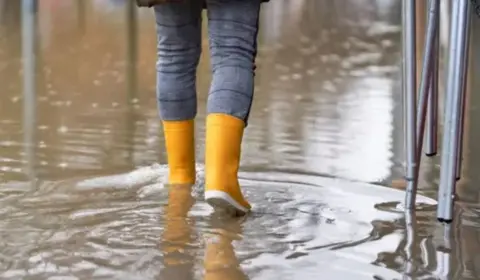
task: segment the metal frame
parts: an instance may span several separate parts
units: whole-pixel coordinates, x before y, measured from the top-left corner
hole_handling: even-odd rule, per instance
[[[424,55],[422,63],[422,72],[417,104],[415,43],[416,33],[415,29],[416,21],[415,0],[403,0],[403,62],[404,80],[403,84],[404,104],[404,121],[406,152],[406,179],[408,183],[406,192],[405,205],[407,209],[414,209],[418,183],[419,170],[425,130],[427,131],[425,155],[430,156],[437,155],[438,83],[439,30],[440,0],[429,0],[427,27],[425,38]],[[471,6],[468,0],[452,0],[452,7],[449,39],[444,120],[444,130],[441,154],[441,166],[437,215],[438,221],[449,223],[453,218],[453,206],[456,181],[460,178],[466,88],[471,17]]]

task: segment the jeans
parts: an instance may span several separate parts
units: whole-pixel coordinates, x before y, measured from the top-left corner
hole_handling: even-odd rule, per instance
[[[253,98],[255,61],[257,50],[257,43],[258,23],[261,0],[206,0],[207,8],[209,43],[211,60],[212,80],[207,103],[207,113],[221,113],[233,116],[247,122]],[[197,112],[196,71],[202,50],[201,45],[201,26],[204,1],[196,0],[187,0],[177,3],[169,3],[154,6],[156,22],[158,59],[156,64],[157,74],[157,96],[160,119],[168,121],[188,120],[195,118]]]

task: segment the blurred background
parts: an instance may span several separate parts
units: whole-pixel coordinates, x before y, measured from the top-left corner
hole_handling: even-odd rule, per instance
[[[399,206],[403,200],[404,146],[403,141],[401,71],[401,0],[272,0],[262,9],[254,104],[244,140],[242,158],[242,179],[248,195],[260,213],[241,221],[224,221],[213,219],[201,198],[202,184],[194,187],[192,198],[188,195],[173,202],[162,182],[166,170],[163,137],[156,104],[155,87],[156,37],[152,9],[138,8],[131,0],[0,0],[0,279],[106,279],[313,279],[321,275],[329,279],[480,279],[480,226],[479,181],[480,149],[475,143],[480,117],[480,99],[473,94],[480,86],[473,74],[469,82],[465,130],[463,172],[457,188],[459,197],[454,225],[446,228],[436,223],[435,207],[426,202],[436,199],[440,157],[422,159],[420,190],[426,203],[420,203],[414,216],[405,216]],[[204,36],[204,51],[198,70],[197,156],[200,179],[202,174],[205,104],[210,78],[208,39]],[[479,17],[473,16],[470,72],[475,74],[480,66]],[[418,32],[424,32],[425,8],[420,2]],[[210,246],[208,236],[221,240],[215,247]],[[444,64],[445,35],[442,35],[442,68]],[[441,82],[440,101],[442,109],[444,90]],[[177,204],[196,204],[185,210]],[[220,251],[223,257],[211,257]]]

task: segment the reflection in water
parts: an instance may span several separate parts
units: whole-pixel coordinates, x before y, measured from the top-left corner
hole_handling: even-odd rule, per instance
[[[213,216],[210,227],[212,232],[205,243],[204,270],[204,280],[221,280],[225,279],[238,280],[245,280],[249,279],[240,267],[240,263],[235,253],[232,242],[241,238],[242,234],[242,226],[243,218],[236,220],[221,218]]]
[[[415,259],[418,255],[418,249],[416,246],[418,242],[416,234],[417,228],[417,223],[415,209],[413,210],[405,210],[405,219],[406,235],[405,258],[404,279],[412,279],[411,275],[415,275]]]
[[[437,261],[438,263],[436,273],[437,277],[441,279],[448,279],[452,278],[451,272],[452,260],[452,253],[454,253],[452,243],[452,239],[456,238],[452,234],[452,227],[453,226],[449,225],[443,228],[443,246],[440,246],[437,252]]]
[[[472,182],[478,181],[475,141],[465,141],[465,173],[459,185],[460,199],[455,223],[446,228],[435,223],[434,201],[420,195],[416,212],[404,213],[399,203],[404,200],[402,191],[359,182],[387,183],[402,176],[403,152],[400,77],[400,0],[316,0],[270,1],[262,12],[255,101],[243,148],[241,181],[255,211],[244,220],[229,220],[213,215],[202,197],[203,166],[198,166],[198,184],[192,187],[163,185],[166,172],[163,144],[155,97],[155,32],[151,10],[134,8],[134,1],[42,0],[34,10],[34,0],[13,1],[0,0],[0,82],[2,89],[0,112],[0,279],[33,279],[74,277],[85,279],[311,279],[320,275],[327,279],[479,279],[480,275],[479,246],[479,191]],[[209,55],[204,52],[199,67],[199,113],[197,121],[198,159],[203,162],[205,102],[209,83]],[[438,180],[438,158],[424,160],[419,188],[428,196],[435,197]],[[468,101],[466,136],[476,140],[477,98],[473,94]],[[478,57],[472,54],[472,68],[478,68]],[[478,80],[472,79],[473,88],[478,88]],[[207,40],[204,36],[204,49],[208,51]],[[474,31],[472,42],[479,43]]]
[[[192,228],[194,225],[188,217],[189,212],[194,203],[194,199],[192,196],[192,187],[187,185],[174,185],[168,187],[168,201],[164,212],[165,218],[165,227],[162,239],[162,246],[164,262],[164,266],[161,279],[193,279],[194,271],[194,260],[192,254],[189,249],[189,245],[193,243],[192,236],[193,238]]]

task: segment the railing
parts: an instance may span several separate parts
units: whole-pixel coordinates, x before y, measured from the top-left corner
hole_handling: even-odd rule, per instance
[[[415,54],[416,48],[416,11],[415,0],[403,0],[403,70],[404,118],[406,153],[406,178],[408,182],[405,201],[406,208],[411,209],[415,207],[419,171],[425,131],[427,132],[425,154],[434,157],[437,153],[437,143],[438,125],[437,121],[438,105],[438,69],[440,0],[429,0],[427,27],[425,34],[424,56],[422,63],[422,70],[417,103],[416,62]],[[472,7],[480,13],[476,0],[459,0],[451,0],[451,13],[448,49],[447,76],[446,83],[444,123],[441,156],[441,166],[438,199],[437,217],[440,222],[450,223],[453,218],[454,199],[456,182],[460,177],[466,89],[470,31]]]

